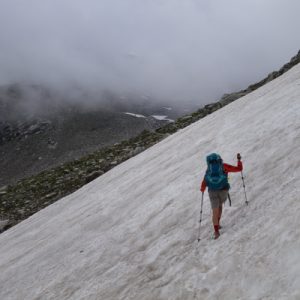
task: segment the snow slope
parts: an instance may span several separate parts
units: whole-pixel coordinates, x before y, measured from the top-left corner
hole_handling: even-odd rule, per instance
[[[117,167],[74,193],[43,210],[15,227],[0,235],[0,300],[75,299],[101,299],[105,300],[128,299],[279,299],[300,299],[300,83],[300,64],[276,80],[186,128]],[[231,195],[233,206],[226,204],[223,221],[224,228],[220,238],[214,241],[209,238],[212,231],[209,201],[206,192],[201,233],[202,241],[197,242],[200,201],[199,184],[205,170],[205,156],[212,151],[220,153],[226,162],[235,163],[236,152],[241,152],[244,159],[244,170],[249,206],[245,205],[240,173],[231,175]]]

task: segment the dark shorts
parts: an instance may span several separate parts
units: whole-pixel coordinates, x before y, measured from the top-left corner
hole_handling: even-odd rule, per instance
[[[221,207],[223,203],[227,200],[228,195],[228,191],[226,190],[219,190],[217,191],[208,191],[211,204],[212,209],[216,208]]]

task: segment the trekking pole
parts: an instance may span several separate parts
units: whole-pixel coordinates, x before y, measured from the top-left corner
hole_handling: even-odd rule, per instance
[[[198,243],[200,240],[200,232],[201,228],[202,216],[203,206],[203,202],[204,192],[202,192],[201,204],[200,215],[199,226],[198,239]]]
[[[243,173],[241,170],[241,175],[243,183],[244,192],[245,196],[245,202],[247,206],[248,204],[248,202],[246,192],[244,178]]]
[[[242,170],[241,172],[241,176],[243,183],[244,192],[245,198],[245,202],[247,206],[248,204],[248,202],[246,192],[244,178]],[[237,155],[237,159],[240,160],[241,160],[241,156],[239,152]]]

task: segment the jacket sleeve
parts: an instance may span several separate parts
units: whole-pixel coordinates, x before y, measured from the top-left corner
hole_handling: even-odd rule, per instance
[[[206,183],[205,179],[203,179],[201,185],[200,190],[203,194],[206,188]]]
[[[237,164],[237,166],[233,166],[225,163],[223,164],[224,168],[224,170],[226,173],[233,172],[239,172],[243,170],[243,165],[241,161],[238,161]]]

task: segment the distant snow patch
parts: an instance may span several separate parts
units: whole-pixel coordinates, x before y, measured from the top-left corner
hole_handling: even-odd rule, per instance
[[[152,115],[152,117],[156,119],[161,121],[165,121],[174,122],[174,120],[168,118],[168,116],[160,115]]]
[[[143,115],[137,114],[126,112],[125,113],[125,114],[133,116],[139,118],[147,118]]]

